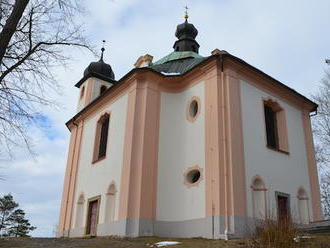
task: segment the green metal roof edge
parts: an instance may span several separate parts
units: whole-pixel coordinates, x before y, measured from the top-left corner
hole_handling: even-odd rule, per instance
[[[173,52],[159,60],[152,64],[152,65],[156,65],[163,64],[170,61],[186,58],[192,57],[195,58],[202,58],[204,57],[194,52],[190,51],[176,52],[175,51]]]

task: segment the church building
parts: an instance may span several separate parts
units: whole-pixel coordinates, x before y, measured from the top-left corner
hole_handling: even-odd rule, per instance
[[[199,55],[199,45],[195,38],[198,32],[194,25],[189,23],[187,14],[183,23],[178,25],[175,34],[177,38],[173,46],[174,51],[155,62],[149,54],[138,58],[133,68],[120,79],[116,79],[111,66],[104,62],[103,54],[98,62],[92,62],[85,70],[83,76],[75,85],[80,90],[77,112],[66,124],[71,133],[57,236],[64,237],[103,236],[114,235],[132,237],[143,236],[225,238],[243,237],[248,232],[250,224],[269,215],[279,219],[290,218],[297,223],[304,224],[322,219],[318,176],[314,153],[310,116],[316,113],[317,104],[253,66],[223,50],[214,49],[209,56]]]

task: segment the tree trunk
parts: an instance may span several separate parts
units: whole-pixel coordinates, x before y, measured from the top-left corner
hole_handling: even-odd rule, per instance
[[[0,66],[2,63],[2,61],[5,54],[7,48],[12,37],[16,30],[18,24],[28,3],[29,3],[29,0],[16,0],[12,11],[3,28],[0,34]]]

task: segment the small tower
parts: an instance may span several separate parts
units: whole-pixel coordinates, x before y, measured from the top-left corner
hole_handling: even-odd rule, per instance
[[[79,88],[80,92],[78,102],[78,112],[94,100],[99,96],[103,94],[107,89],[116,84],[115,77],[114,73],[110,65],[104,62],[103,57],[105,49],[103,45],[101,52],[101,56],[99,61],[95,62],[91,62],[88,66],[84,71],[83,77],[75,86]]]
[[[176,31],[175,35],[178,39],[174,44],[173,46],[174,50],[178,52],[187,51],[191,51],[197,53],[199,52],[199,45],[197,41],[195,39],[198,33],[198,31],[193,24],[189,23],[188,22],[188,16],[189,18],[187,11],[188,8],[186,6],[185,17],[184,15],[185,21],[185,22],[181,24],[178,25]]]

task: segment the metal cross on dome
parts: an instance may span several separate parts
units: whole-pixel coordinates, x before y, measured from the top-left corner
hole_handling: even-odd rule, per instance
[[[106,40],[102,40],[103,44],[102,48],[101,49],[101,60],[103,60],[103,54],[105,50],[105,46],[104,48]]]
[[[189,9],[186,4],[185,9],[185,14],[184,18],[187,20],[189,16],[188,13],[188,9]]]

